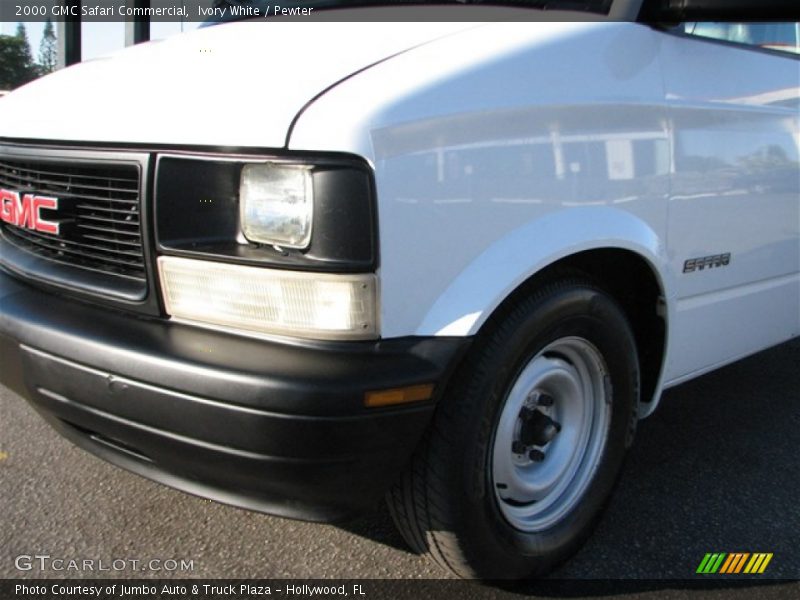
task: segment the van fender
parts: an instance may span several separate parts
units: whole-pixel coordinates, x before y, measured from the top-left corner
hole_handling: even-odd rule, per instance
[[[422,336],[474,336],[490,316],[512,292],[542,269],[568,256],[588,250],[609,248],[629,250],[644,258],[652,268],[664,295],[667,325],[666,338],[668,342],[675,302],[670,290],[674,289],[668,268],[665,241],[648,223],[635,215],[617,208],[592,206],[563,209],[522,225],[491,245],[457,276],[430,308],[415,334]],[[643,403],[644,416],[655,408],[656,402]],[[661,385],[660,381],[655,398],[660,395]]]

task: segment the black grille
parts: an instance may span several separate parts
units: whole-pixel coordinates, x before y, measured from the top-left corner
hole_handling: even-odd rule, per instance
[[[23,194],[28,193],[59,198],[58,210],[42,210],[42,218],[60,223],[59,235],[40,232],[3,223],[3,231],[7,240],[22,248],[43,258],[81,268],[130,279],[145,281],[145,269],[140,222],[139,167],[135,165],[67,163],[0,158],[0,187]]]

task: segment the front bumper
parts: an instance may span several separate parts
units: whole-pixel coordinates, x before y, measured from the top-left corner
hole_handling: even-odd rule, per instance
[[[0,271],[0,381],[26,398],[63,435],[82,448],[128,470],[192,494],[276,515],[320,521],[340,520],[374,505],[405,465],[430,419],[436,399],[399,408],[368,409],[363,406],[364,392],[434,382],[437,395],[469,342],[462,338],[411,338],[373,342],[298,344],[258,340],[120,312],[52,295],[28,286]]]

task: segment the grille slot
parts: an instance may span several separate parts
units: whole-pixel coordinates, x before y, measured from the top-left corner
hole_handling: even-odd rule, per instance
[[[42,210],[43,219],[61,222],[61,231],[59,235],[45,233],[2,223],[5,240],[27,251],[48,260],[95,272],[140,282],[143,290],[146,280],[140,216],[140,168],[134,164],[116,164],[25,160],[0,157],[0,187],[17,192],[59,198],[58,210]]]

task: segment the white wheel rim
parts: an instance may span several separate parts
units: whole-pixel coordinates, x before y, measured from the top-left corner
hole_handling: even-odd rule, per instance
[[[566,337],[551,343],[528,362],[514,381],[506,398],[497,426],[492,453],[492,482],[498,506],[506,519],[513,527],[526,532],[542,531],[558,522],[579,503],[593,478],[601,459],[607,438],[611,411],[611,394],[605,361],[594,345],[581,337]]]

